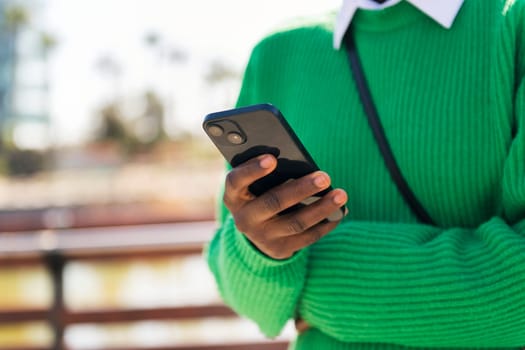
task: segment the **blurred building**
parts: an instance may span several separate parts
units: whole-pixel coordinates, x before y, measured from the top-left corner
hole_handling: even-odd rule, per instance
[[[10,96],[10,92],[13,88],[13,80],[12,78],[13,66],[14,46],[12,41],[12,37],[7,29],[6,16],[6,9],[7,3],[3,0],[0,4],[0,84],[0,122],[2,125],[11,113]]]
[[[54,40],[42,29],[40,16],[44,5],[43,1],[33,0],[16,1],[0,0],[0,135],[3,140],[12,141],[15,145],[25,147],[19,144],[25,137],[20,138],[20,131],[27,133],[28,129],[33,131],[38,129],[45,134],[50,122],[48,101],[49,93],[48,65],[47,60],[48,53],[54,44]],[[46,135],[34,135],[33,143],[37,138],[41,142]],[[29,139],[27,134],[25,140]]]

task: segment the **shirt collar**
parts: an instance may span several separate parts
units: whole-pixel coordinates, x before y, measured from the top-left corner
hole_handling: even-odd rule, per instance
[[[459,11],[464,0],[405,0],[433,19],[445,28],[449,29]],[[402,0],[390,0],[381,5],[375,3],[369,0],[343,0],[343,5],[336,19],[333,42],[334,48],[339,49],[341,45],[344,35],[348,28],[358,8],[373,9],[379,9],[388,6],[392,6]]]

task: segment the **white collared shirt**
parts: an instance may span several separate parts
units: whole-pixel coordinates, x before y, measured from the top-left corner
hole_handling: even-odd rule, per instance
[[[339,49],[344,36],[358,8],[369,9],[379,9],[395,5],[403,0],[389,0],[382,4],[379,4],[371,0],[343,0],[343,5],[337,17],[335,25],[333,43],[335,49]],[[464,0],[405,0],[433,19],[447,29],[451,27],[454,20],[459,11]]]

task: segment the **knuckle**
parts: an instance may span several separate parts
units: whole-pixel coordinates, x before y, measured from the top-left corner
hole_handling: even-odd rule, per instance
[[[233,204],[230,196],[229,196],[227,191],[225,191],[223,195],[222,200],[225,206],[231,211]]]
[[[320,227],[315,227],[317,228],[313,228],[308,234],[307,239],[308,245],[314,244],[315,243],[321,239],[324,236],[325,230],[324,230]]]
[[[260,245],[264,247],[265,247],[266,250],[272,250],[274,246],[276,246],[274,237],[272,237],[271,231],[272,230],[268,228],[268,224],[264,224],[263,226],[258,228],[254,233],[255,238]]]
[[[312,191],[310,183],[307,178],[303,178],[303,179],[292,181],[290,185],[290,191],[294,197],[295,198],[303,198],[307,195],[311,193]]]
[[[275,259],[281,260],[290,257],[290,255],[286,248],[281,244],[277,244],[272,247],[270,256]]]
[[[282,205],[278,195],[274,192],[272,191],[268,191],[263,197],[263,203],[265,208],[270,211],[274,212],[278,212],[282,210]]]
[[[264,234],[260,232],[257,236],[257,240],[256,244],[259,249],[265,254],[270,257],[274,259],[284,259],[288,257],[287,252],[287,243],[286,239],[277,239],[273,238],[268,234]]]
[[[274,259],[279,260],[283,260],[289,258],[289,256],[284,254],[277,254],[271,257]]]
[[[248,223],[248,219],[247,221],[244,215],[236,215],[234,218],[235,225],[238,230],[243,233],[246,233],[251,231],[250,225]]]
[[[237,178],[235,170],[231,170],[233,171],[228,172],[225,179],[226,186],[227,190],[229,188],[236,188]]]
[[[302,232],[306,230],[306,226],[304,222],[296,217],[291,217],[288,222],[287,229],[288,233],[293,234],[297,234]]]

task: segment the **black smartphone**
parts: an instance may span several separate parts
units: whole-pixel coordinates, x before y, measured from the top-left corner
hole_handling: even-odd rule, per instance
[[[277,158],[277,167],[273,172],[255,182],[249,186],[250,192],[257,196],[278,185],[301,177],[319,169],[314,161],[281,113],[276,107],[270,104],[259,104],[212,113],[206,116],[203,123],[203,129],[228,162],[234,167],[254,157],[264,154],[271,154]],[[303,201],[299,204],[282,212],[281,214],[287,213],[301,207],[312,203],[333,189],[330,187]],[[330,221],[338,221],[344,217],[346,210],[344,206],[339,210],[333,213],[326,219]]]

